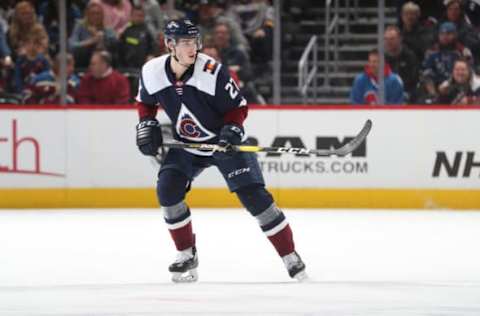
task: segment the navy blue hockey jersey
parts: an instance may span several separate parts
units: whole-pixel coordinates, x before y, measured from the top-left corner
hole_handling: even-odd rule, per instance
[[[142,68],[137,101],[150,105],[162,107],[172,122],[174,129],[174,138],[180,141],[187,142],[217,143],[218,139],[217,135],[224,124],[224,114],[238,107],[246,106],[247,102],[240,92],[236,84],[230,76],[226,68],[207,55],[199,53],[194,65],[190,67],[180,80],[176,80],[170,66],[170,55],[164,55],[148,61]],[[210,155],[211,153],[200,152],[195,150],[187,150],[198,155]]]

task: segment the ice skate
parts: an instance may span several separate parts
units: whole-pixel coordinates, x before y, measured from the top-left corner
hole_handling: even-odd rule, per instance
[[[283,257],[282,258],[286,267],[290,277],[295,279],[301,282],[307,281],[308,280],[308,276],[305,271],[306,266],[300,257],[296,252],[294,252],[290,254]]]
[[[183,283],[194,282],[198,280],[198,276],[196,268],[198,267],[198,258],[196,249],[197,248],[193,247],[179,252],[176,259],[174,263],[169,266],[169,270],[172,274],[172,281],[176,283]]]

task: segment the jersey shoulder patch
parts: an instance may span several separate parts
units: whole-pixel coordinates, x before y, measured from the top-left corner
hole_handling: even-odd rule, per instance
[[[152,59],[143,65],[142,70],[142,78],[143,84],[148,94],[152,95],[172,85],[167,76],[165,68],[165,64],[167,59],[169,55],[168,54]]]
[[[194,86],[199,90],[213,96],[215,95],[217,77],[220,69],[223,66],[211,57],[207,55],[202,53],[198,53],[193,76],[186,82],[187,85]]]

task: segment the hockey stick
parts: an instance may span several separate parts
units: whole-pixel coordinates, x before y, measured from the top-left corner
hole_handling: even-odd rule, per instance
[[[244,145],[239,145],[233,146],[233,150],[239,152],[256,152],[279,153],[304,154],[310,155],[311,154],[319,156],[344,156],[357,149],[366,138],[372,127],[372,121],[368,119],[359,133],[350,141],[342,147],[335,149],[310,149],[294,147],[267,147]],[[227,151],[224,147],[214,144],[192,143],[184,143],[176,142],[174,143],[164,143],[163,146],[170,148],[193,149],[204,151]]]

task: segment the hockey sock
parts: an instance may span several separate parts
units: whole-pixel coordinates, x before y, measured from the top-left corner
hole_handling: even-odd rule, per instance
[[[162,209],[164,213],[164,218],[169,230],[171,236],[175,244],[177,250],[181,251],[194,246],[195,242],[192,228],[191,217],[190,211],[187,205],[183,201],[171,206],[163,206]]]
[[[292,231],[285,216],[281,210],[277,208],[275,204],[271,204],[268,208],[256,216],[255,216],[262,230],[275,248],[278,254],[282,257],[293,252],[295,249]]]

